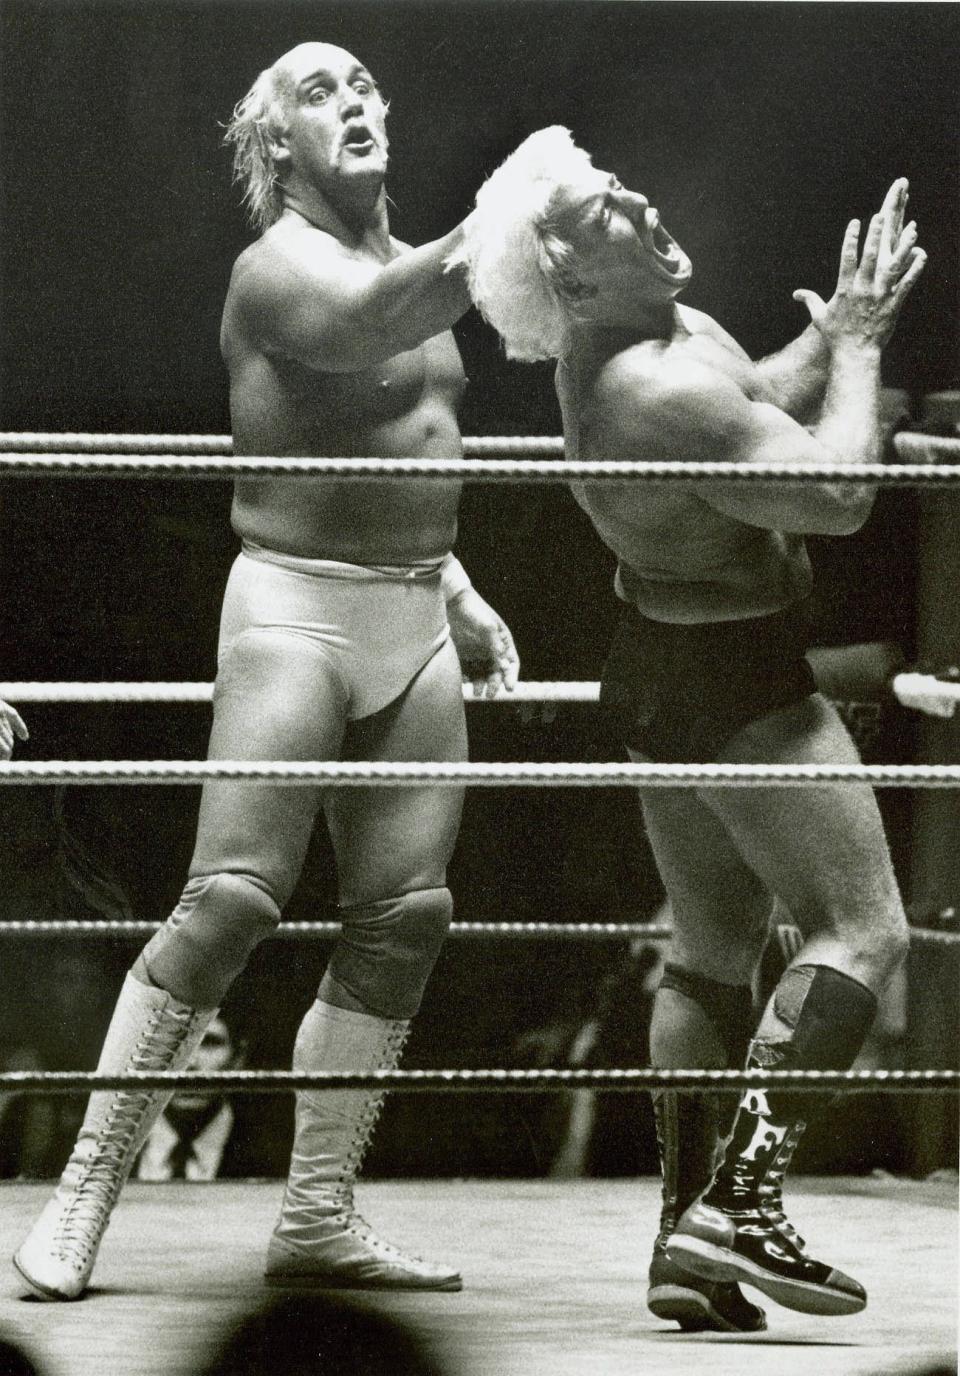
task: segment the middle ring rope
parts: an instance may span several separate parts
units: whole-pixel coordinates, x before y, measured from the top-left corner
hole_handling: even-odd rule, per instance
[[[960,788],[960,765],[766,764],[545,763],[323,761],[317,762],[219,760],[45,760],[0,762],[0,785],[166,784],[191,785],[217,778],[243,782],[269,782],[286,786],[407,787],[411,786],[550,787],[781,787],[865,784],[871,787]]]
[[[940,1093],[960,1090],[960,1071],[946,1069],[831,1071],[812,1070],[586,1069],[493,1069],[380,1070],[366,1073],[274,1071],[260,1070],[208,1072],[170,1071],[115,1074],[78,1071],[49,1072],[19,1071],[0,1073],[0,1093],[44,1093],[73,1094],[105,1089],[139,1090],[212,1087],[220,1093],[240,1092],[257,1093],[312,1089],[387,1089],[423,1092],[475,1091],[540,1093],[557,1089],[593,1089],[629,1091],[669,1088],[685,1093],[706,1090],[741,1092],[745,1089],[779,1089],[802,1093],[865,1092],[882,1088],[900,1093]]]
[[[741,464],[726,462],[689,462],[577,461],[561,459],[417,459],[409,458],[232,456],[152,454],[91,455],[84,453],[51,453],[8,452],[0,456],[0,477],[116,477],[229,479],[247,477],[301,478],[332,477],[355,480],[424,478],[515,483],[568,483],[572,480],[657,481],[798,482],[802,483],[847,482],[889,485],[948,486],[960,484],[960,463],[852,464]],[[960,459],[960,441],[937,441],[942,444],[956,443]]]

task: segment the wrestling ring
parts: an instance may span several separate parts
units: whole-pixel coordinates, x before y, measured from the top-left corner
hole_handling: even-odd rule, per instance
[[[854,1269],[871,1296],[865,1313],[838,1322],[773,1308],[769,1331],[755,1334],[683,1334],[653,1318],[644,1308],[645,1272],[660,1201],[656,1179],[360,1181],[362,1202],[384,1232],[431,1256],[458,1258],[466,1280],[462,1295],[378,1295],[377,1308],[411,1326],[450,1376],[592,1376],[698,1370],[706,1360],[719,1373],[807,1373],[813,1353],[824,1376],[949,1370],[956,1353],[956,1177],[915,1181],[875,1176],[791,1181],[792,1206],[813,1238],[829,1237],[833,1256]],[[4,1331],[24,1341],[52,1373],[187,1373],[204,1361],[212,1330],[262,1300],[261,1259],[280,1196],[281,1181],[221,1181],[205,1186],[131,1183],[113,1223],[88,1302],[43,1307],[17,1303],[12,1279],[0,1281]],[[960,440],[904,433],[894,439],[898,462],[882,465],[750,467],[715,464],[565,463],[556,438],[467,439],[464,460],[232,458],[229,437],[0,434],[0,476],[231,478],[254,472],[278,476],[436,477],[505,482],[592,480],[862,481],[923,487],[960,485]],[[129,760],[16,760],[0,764],[0,785],[191,784],[222,777],[316,786],[620,787],[653,786],[791,787],[850,781],[891,788],[960,789],[960,766],[831,766],[305,762]],[[106,1087],[207,1086],[233,1093],[375,1085],[409,1093],[678,1090],[785,1086],[799,1094],[825,1090],[951,1096],[960,1089],[960,1070],[934,1069],[782,1072],[442,1068],[355,1075],[304,1075],[282,1070],[106,1076],[93,1073],[10,1071],[0,1075],[0,1094],[73,1094]],[[0,697],[15,704],[98,702],[205,704],[213,691],[208,683],[5,683]],[[671,931],[668,923],[456,923],[453,940],[663,941]],[[157,928],[153,922],[37,922],[0,923],[0,937],[144,938]],[[495,711],[502,702],[596,702],[594,683],[527,683],[492,700],[464,696],[474,710]],[[50,1188],[16,1180],[0,1189],[3,1239],[9,1244],[24,1234]],[[946,716],[960,699],[960,684],[909,671],[891,686],[901,703],[935,694]],[[336,923],[284,923],[277,934],[284,940],[329,939]],[[912,942],[953,948],[960,951],[960,931],[913,928]]]

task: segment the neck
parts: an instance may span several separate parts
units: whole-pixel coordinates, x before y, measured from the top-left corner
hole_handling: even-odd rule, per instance
[[[583,317],[573,324],[569,333],[570,344],[575,348],[592,347],[607,352],[650,340],[669,340],[686,332],[676,302],[672,301],[662,304],[606,313],[596,318]]]
[[[293,181],[282,189],[284,209],[294,212],[313,226],[330,234],[341,242],[355,246],[366,243],[385,251],[389,249],[390,238],[385,187],[380,180],[375,187],[362,187],[349,197],[342,197],[335,203],[325,194],[316,188]]]

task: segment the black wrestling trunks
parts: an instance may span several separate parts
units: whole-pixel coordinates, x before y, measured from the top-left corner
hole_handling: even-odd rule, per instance
[[[600,703],[626,746],[656,762],[714,763],[728,740],[749,722],[798,702],[817,690],[805,653],[811,640],[810,599],[804,599],[777,613],[741,620],[694,624],[663,623],[646,618],[630,605],[625,605],[602,676]]]

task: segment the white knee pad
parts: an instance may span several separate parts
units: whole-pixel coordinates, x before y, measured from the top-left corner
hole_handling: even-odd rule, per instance
[[[218,1005],[257,944],[275,931],[282,912],[264,882],[251,876],[226,872],[189,879],[179,903],[164,926],[156,934],[143,951],[143,961],[152,982],[176,993],[180,998],[201,1007]]]
[[[330,975],[368,1010],[388,1019],[408,1019],[417,1012],[427,981],[435,963],[451,921],[453,905],[449,889],[437,888],[417,891],[339,910],[343,927],[327,968]]]

